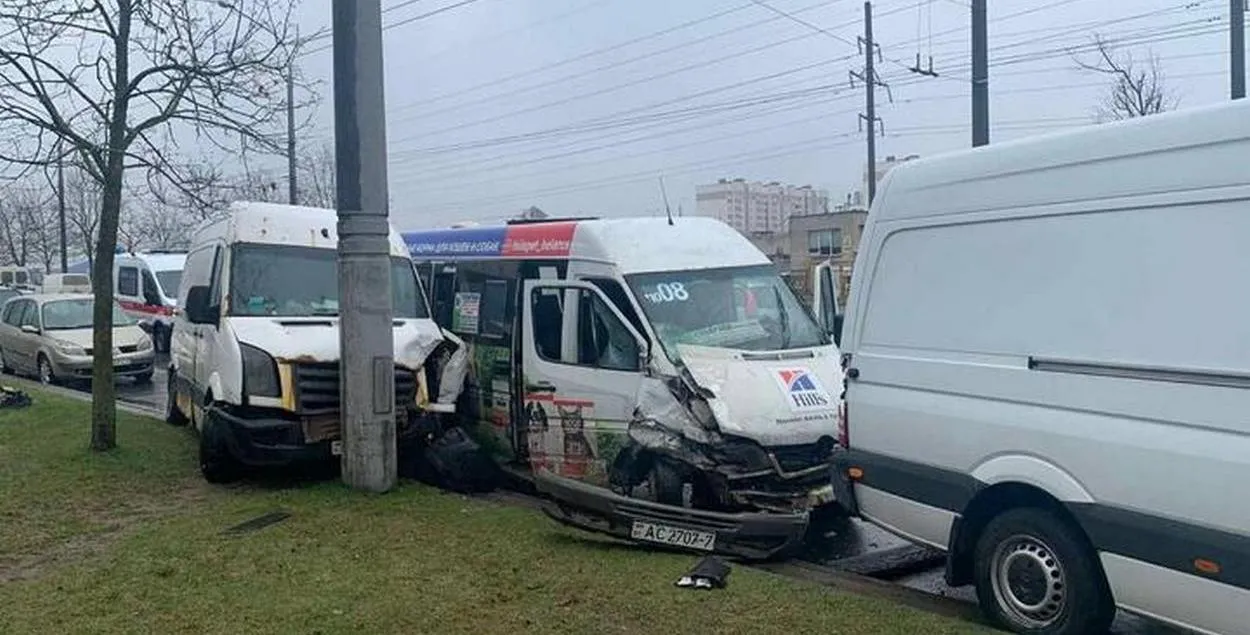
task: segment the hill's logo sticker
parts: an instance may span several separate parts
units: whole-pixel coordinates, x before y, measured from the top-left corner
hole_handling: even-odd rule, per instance
[[[797,412],[831,409],[833,401],[830,395],[821,385],[817,378],[807,368],[791,368],[774,371],[774,376],[783,392],[791,409]]]

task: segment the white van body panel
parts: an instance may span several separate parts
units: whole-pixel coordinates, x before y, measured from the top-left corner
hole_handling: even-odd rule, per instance
[[[1238,486],[1250,476],[1250,307],[1241,292],[1250,261],[1243,239],[1250,234],[1250,103],[1232,103],[1007,143],[903,164],[888,174],[870,213],[856,262],[842,343],[859,378],[848,383],[849,447],[911,470],[917,480],[966,479],[970,492],[1007,482],[1031,485],[1070,507],[1100,552],[1117,604],[1198,630],[1244,633],[1250,510]],[[895,484],[888,493],[915,503],[903,505],[876,495],[870,471],[855,488],[865,517],[938,546],[929,506],[960,516],[968,499],[919,500],[921,488]],[[1226,558],[1223,574],[1206,577],[1194,571],[1194,558]]]
[[[337,318],[310,317],[293,318],[236,317],[231,319],[231,326],[235,336],[239,342],[260,346],[278,360],[295,360],[301,358],[320,361],[335,361],[340,356],[339,322]],[[396,343],[394,357],[396,363],[409,368],[418,368],[442,339],[440,331],[430,329],[427,320],[403,320],[402,324],[393,328],[393,336]]]
[[[573,241],[571,252],[587,260],[611,263],[623,274],[703,269],[721,267],[768,265],[772,262],[742,235],[726,224],[708,217],[688,217],[674,218],[670,226],[665,218],[636,218],[598,219],[579,223]]]

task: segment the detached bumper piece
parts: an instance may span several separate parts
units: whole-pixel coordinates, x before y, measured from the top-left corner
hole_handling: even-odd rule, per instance
[[[705,554],[711,553],[748,560],[767,560],[788,554],[802,544],[809,522],[809,512],[789,513],[727,513],[678,507],[624,496],[603,488],[541,470],[535,476],[535,484],[538,491],[548,497],[543,506],[544,512],[555,521],[565,525],[639,543]]]

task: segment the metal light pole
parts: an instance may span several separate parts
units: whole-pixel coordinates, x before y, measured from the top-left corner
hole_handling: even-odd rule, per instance
[[[1231,99],[1240,99],[1245,98],[1246,91],[1245,40],[1245,19],[1246,7],[1245,0],[1230,0],[1230,40],[1231,62]]]
[[[397,467],[391,294],[390,289],[389,236],[381,10],[380,0],[334,0],[332,6],[333,58],[338,226],[338,279],[340,298],[340,371],[343,439],[342,478],[351,487],[376,492],[388,491],[397,483]]]

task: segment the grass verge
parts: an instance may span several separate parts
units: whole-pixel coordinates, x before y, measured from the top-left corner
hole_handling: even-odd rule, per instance
[[[649,552],[559,528],[533,511],[465,498],[410,484],[384,496],[354,493],[333,482],[274,490],[252,485],[224,489],[205,485],[194,471],[194,443],[188,433],[142,417],[120,415],[117,451],[97,456],[87,451],[89,406],[37,392],[32,408],[0,412],[0,633],[150,632],[241,633],[669,633],[690,629],[719,633],[802,632],[861,633],[969,633],[980,628],[873,599],[843,594],[737,567],[726,591],[702,592],[675,589],[671,583],[694,563],[694,557]],[[277,508],[292,513],[288,520],[253,532],[231,535],[224,529]]]

